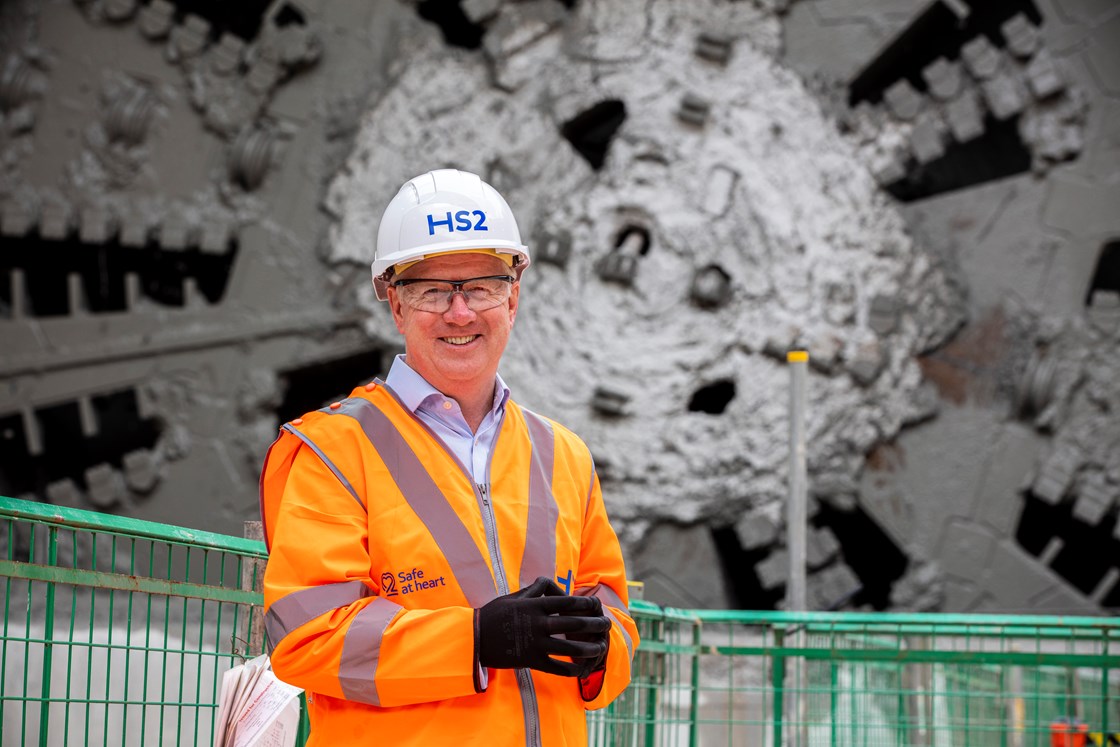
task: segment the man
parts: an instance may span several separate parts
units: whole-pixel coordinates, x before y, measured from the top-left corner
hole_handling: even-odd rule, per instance
[[[585,710],[606,706],[628,685],[637,630],[627,611],[625,575],[618,541],[607,519],[590,454],[584,444],[564,427],[516,405],[497,370],[518,310],[520,279],[530,259],[506,200],[474,174],[440,169],[409,180],[387,207],[379,229],[373,271],[376,296],[388,304],[406,345],[385,379],[355,389],[349,398],[285,424],[265,461],[261,482],[262,515],[271,554],[264,580],[267,632],[276,675],[307,690],[313,745],[586,745]]]

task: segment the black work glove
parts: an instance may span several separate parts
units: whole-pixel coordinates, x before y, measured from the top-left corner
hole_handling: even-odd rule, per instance
[[[602,615],[601,603],[595,598],[567,595],[549,579],[542,577],[524,589],[492,600],[474,612],[477,660],[482,666],[496,668],[529,668],[556,675],[572,677],[586,677],[605,654],[605,643],[570,639],[581,636],[601,637],[610,627],[610,620]],[[573,662],[557,660],[551,656],[569,656]]]
[[[604,668],[609,649],[610,633],[610,625],[606,629],[600,632],[588,633],[571,633],[566,635],[567,640],[584,642],[601,646],[602,653],[594,661],[588,660],[588,666],[586,672],[580,674],[579,677],[586,677],[591,673]],[[587,597],[594,602],[595,608],[591,614],[595,616],[603,616],[601,601],[594,597]]]

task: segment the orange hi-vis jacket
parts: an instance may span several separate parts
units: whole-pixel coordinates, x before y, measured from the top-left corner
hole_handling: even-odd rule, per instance
[[[465,468],[382,382],[356,388],[348,399],[285,424],[268,453],[261,479],[261,508],[270,555],[264,581],[267,632],[275,674],[307,691],[312,745],[487,745],[587,745],[585,710],[606,706],[627,686],[638,633],[629,614],[625,575],[619,544],[605,512],[599,484],[587,447],[569,430],[508,401],[491,458],[489,485],[476,485]],[[540,576],[551,578],[571,593],[597,596],[612,623],[606,668],[584,679],[561,677],[527,669],[480,669],[475,662],[474,610],[496,597],[527,586]]]

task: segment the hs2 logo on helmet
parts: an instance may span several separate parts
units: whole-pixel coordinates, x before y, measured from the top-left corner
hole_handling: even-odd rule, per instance
[[[454,220],[451,212],[447,210],[445,219],[437,219],[435,214],[427,214],[428,227],[430,236],[434,235],[437,226],[446,226],[448,232],[463,231],[488,231],[489,229],[486,223],[486,214],[480,210],[469,211],[463,210],[454,213]],[[471,216],[478,218],[472,224]]]

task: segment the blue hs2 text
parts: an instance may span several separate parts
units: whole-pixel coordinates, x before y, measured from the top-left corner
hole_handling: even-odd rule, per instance
[[[480,210],[469,211],[464,210],[455,212],[454,217],[450,211],[445,212],[446,219],[437,219],[432,213],[427,216],[429,235],[434,235],[437,226],[446,226],[448,232],[463,231],[489,231],[486,222],[486,214]],[[478,219],[472,224],[472,216]]]

